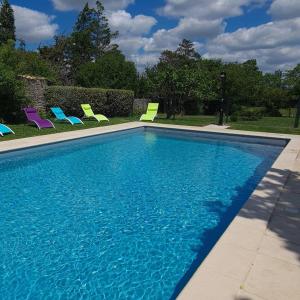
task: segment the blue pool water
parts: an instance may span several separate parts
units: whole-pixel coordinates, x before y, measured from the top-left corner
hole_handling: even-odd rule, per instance
[[[169,299],[175,297],[193,271],[200,263],[281,151],[283,147],[196,138],[191,139],[152,131],[138,131],[87,139],[0,155],[0,299]]]

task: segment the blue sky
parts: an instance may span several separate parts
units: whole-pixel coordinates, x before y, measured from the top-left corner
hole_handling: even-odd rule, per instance
[[[300,0],[153,0],[149,1],[141,0],[103,0],[111,26],[115,30],[119,31],[120,35],[116,42],[120,45],[120,49],[126,54],[127,58],[134,61],[141,70],[146,65],[154,64],[157,60],[161,51],[165,49],[175,49],[182,38],[192,39],[201,55],[208,58],[220,58],[226,61],[244,61],[248,59],[256,58],[261,68],[266,71],[272,71],[278,69],[288,69],[300,62]],[[17,35],[27,42],[28,48],[33,49],[40,44],[47,44],[51,43],[53,35],[70,32],[79,12],[86,0],[10,0],[15,12],[17,31]],[[91,0],[89,5],[93,5],[95,1]]]

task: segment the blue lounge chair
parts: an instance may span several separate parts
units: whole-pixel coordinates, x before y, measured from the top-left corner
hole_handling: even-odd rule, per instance
[[[0,124],[0,135],[3,136],[4,134],[8,134],[10,133],[15,134],[14,131],[5,125],[4,124]]]
[[[63,111],[60,107],[52,107],[51,110],[55,116],[57,120],[63,121],[67,121],[71,123],[72,125],[77,124],[84,124],[79,118],[72,116],[67,117]]]

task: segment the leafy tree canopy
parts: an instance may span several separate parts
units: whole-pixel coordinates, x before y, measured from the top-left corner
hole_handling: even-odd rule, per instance
[[[87,63],[96,61],[99,58],[105,53],[118,48],[118,45],[112,44],[112,40],[117,37],[118,32],[113,32],[111,31],[106,17],[104,11],[104,7],[100,1],[96,1],[96,7],[94,8],[90,7],[87,3],[79,14],[72,33],[68,36],[59,36],[55,37],[53,46],[40,47],[39,50],[42,57],[48,60],[52,63],[56,65],[59,70],[62,82],[69,84],[75,80],[77,71],[79,70],[81,66]]]
[[[105,88],[122,89],[126,89],[135,90],[136,86],[137,77],[137,73],[136,68],[133,62],[126,61],[125,57],[120,51],[116,50],[112,50],[104,54],[94,62],[90,62],[82,66],[79,71],[76,79],[78,84],[84,87],[98,87]]]
[[[5,43],[11,40],[15,41],[16,40],[15,31],[15,25],[14,12],[8,1],[9,0],[3,0],[2,3],[0,11],[0,45]]]

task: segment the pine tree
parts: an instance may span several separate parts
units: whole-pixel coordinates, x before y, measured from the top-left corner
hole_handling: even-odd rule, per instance
[[[118,36],[118,32],[111,32],[111,31],[107,17],[105,15],[104,11],[104,7],[101,2],[97,0],[96,2],[95,17],[94,15],[95,23],[95,29],[93,35],[94,44],[96,48],[96,55],[97,57],[101,56],[104,52],[109,50],[116,49],[118,46],[115,44],[111,44],[112,39],[116,38]]]
[[[75,67],[91,61],[94,61],[98,58],[104,53],[109,50],[115,49],[118,47],[115,45],[111,45],[111,40],[119,34],[116,32],[111,32],[108,21],[104,13],[104,7],[100,1],[96,1],[96,7],[91,9],[87,3],[79,15],[75,25],[71,36],[72,42],[72,48],[71,50],[73,58],[73,63],[71,64]]]
[[[19,44],[19,50],[23,52],[26,52],[26,43],[24,39],[20,39],[18,40]]]
[[[0,12],[0,45],[7,42],[9,40],[16,40],[15,31],[15,25],[14,12],[8,1],[9,0],[3,0]]]
[[[187,58],[192,59],[200,59],[201,57],[199,53],[195,50],[194,44],[192,41],[185,39],[183,39],[181,43],[179,45],[178,49],[176,50],[176,54],[178,54]]]
[[[71,35],[71,41],[70,48],[72,62],[72,66],[74,70],[81,65],[85,63],[90,62],[93,58],[95,50],[92,39],[92,35],[93,29],[95,25],[93,19],[93,9],[89,7],[88,2],[82,10],[79,15],[74,27],[73,32]]]

